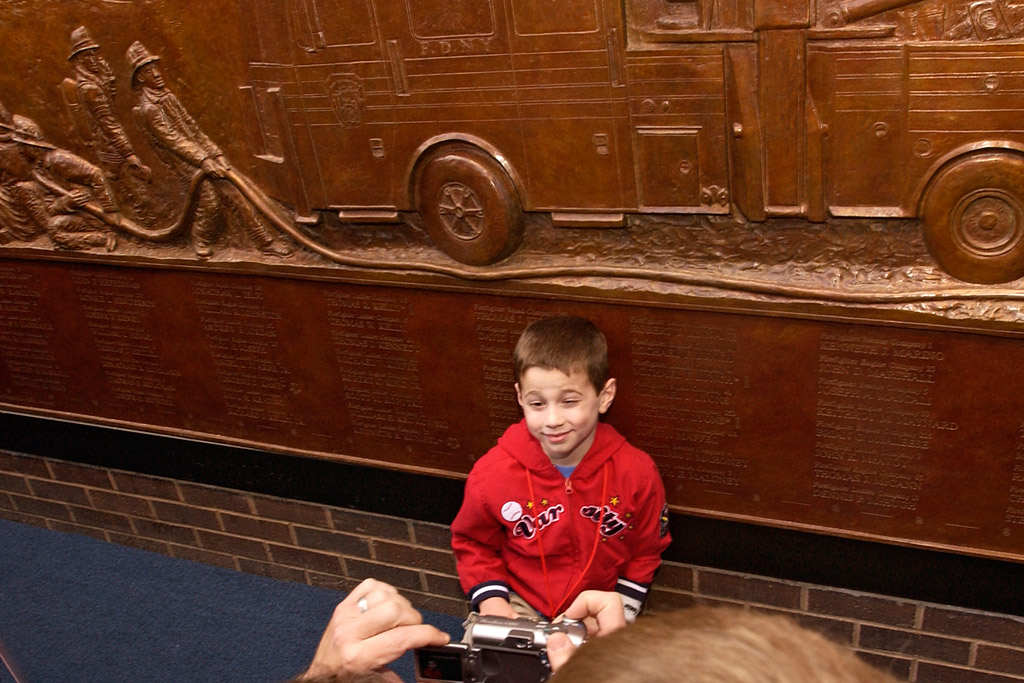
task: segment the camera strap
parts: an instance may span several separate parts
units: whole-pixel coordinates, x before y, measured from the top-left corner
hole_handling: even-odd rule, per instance
[[[14,680],[14,683],[25,683],[25,679],[13,659],[2,640],[0,640],[0,661],[3,665],[11,674]]]
[[[602,511],[601,517],[596,526],[594,542],[590,556],[582,572],[577,579],[566,591],[557,605],[552,602],[550,581],[542,539],[543,531],[537,533],[537,541],[545,584],[545,594],[549,608],[548,619],[554,619],[566,602],[582,581],[589,571],[593,563],[600,541],[600,533],[605,516],[604,502],[607,496],[608,474],[608,462],[606,461],[602,467],[603,478],[601,495],[599,502]],[[524,467],[526,474],[529,495],[531,501],[535,501],[532,479],[529,469]]]

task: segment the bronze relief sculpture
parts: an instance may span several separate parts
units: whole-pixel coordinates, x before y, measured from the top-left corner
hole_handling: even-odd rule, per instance
[[[63,43],[71,72],[58,83],[59,98],[27,103],[0,118],[6,150],[28,145],[11,118],[42,106],[60,109],[65,136],[43,141],[101,169],[109,187],[63,215],[86,214],[135,246],[188,243],[196,257],[207,260],[226,233],[245,255],[253,251],[287,261],[295,248],[319,256],[303,263],[421,270],[476,281],[559,277],[620,278],[686,290],[710,286],[747,295],[914,307],[937,300],[1016,300],[1015,290],[966,288],[956,283],[1006,283],[1024,276],[1024,208],[1018,187],[1024,134],[1013,122],[1015,80],[1021,78],[1018,11],[999,2],[869,1],[787,5],[747,1],[570,0],[554,15],[543,2],[456,1],[439,19],[426,3],[387,0],[341,3],[330,0],[258,0],[204,3],[195,13],[229,18],[238,52],[234,65],[192,64],[204,80],[191,85],[189,97],[230,98],[233,121],[206,121],[231,138],[233,162],[189,112],[146,43],[154,24],[140,3],[97,3],[104,16],[126,20],[112,36],[132,43],[112,68],[94,28],[74,26]],[[411,223],[401,249],[382,240],[388,259],[349,247],[350,226]],[[843,284],[861,280],[868,270],[883,276],[854,290],[813,273],[839,267]],[[871,236],[888,232],[909,256],[896,263]],[[597,242],[602,258],[574,259],[581,233],[558,228],[585,228],[583,242]],[[28,23],[40,9],[10,2],[4,13]],[[56,50],[54,34],[40,32],[29,50]],[[183,56],[188,50],[165,27],[161,38]],[[203,35],[202,55],[215,50],[223,35]],[[596,229],[625,228],[633,245]],[[919,219],[920,236],[899,226],[902,219]],[[791,264],[784,276],[763,269],[770,263]],[[59,195],[90,187],[67,179]],[[158,18],[170,27],[174,10],[169,2]],[[764,252],[745,255],[753,234]],[[6,238],[20,244],[27,232],[15,228]],[[745,277],[729,277],[738,256]],[[156,213],[178,219],[157,227]],[[793,225],[808,237],[786,239]],[[828,260],[805,260],[818,249]],[[18,174],[10,169],[6,195]]]
[[[610,418],[656,456],[676,510],[1019,559],[1024,516],[1020,327],[1024,310],[1024,14],[1007,0],[824,0],[802,3],[743,0],[92,0],[0,3],[0,40],[7,67],[0,83],[0,407],[458,477],[517,414],[506,367],[516,334],[535,317],[569,309],[594,317],[619,351],[618,373],[631,392]]]

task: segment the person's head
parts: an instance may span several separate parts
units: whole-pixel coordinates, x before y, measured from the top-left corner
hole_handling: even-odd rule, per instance
[[[895,683],[896,679],[868,665],[849,650],[797,624],[789,618],[733,608],[699,607],[641,618],[634,624],[585,644],[550,678],[550,683],[631,683],[638,680],[653,683],[674,683],[682,678],[693,683],[874,683]]]
[[[14,133],[11,139],[19,145],[19,149],[26,160],[33,163],[41,159],[51,150],[56,148],[44,140],[42,130],[32,119],[19,115],[13,115],[13,129]]]
[[[16,182],[30,179],[32,172],[32,167],[17,143],[6,141],[0,141],[0,178],[6,182]]]
[[[523,410],[528,430],[540,443],[545,453],[556,465],[577,465],[592,445],[599,416],[607,411],[615,396],[616,386],[614,378],[608,378],[607,344],[603,335],[590,321],[579,317],[562,315],[542,319],[528,325],[517,342],[514,353],[515,387],[518,401]]]
[[[99,53],[99,45],[84,26],[80,26],[71,32],[71,50],[68,58],[71,63],[82,68],[87,72],[104,77],[104,79],[112,79],[112,73],[108,64]]]
[[[136,40],[128,49],[126,57],[131,73],[131,85],[133,89],[144,87],[162,89],[166,86],[157,65],[159,57],[150,52],[145,46]]]
[[[157,90],[161,90],[165,88],[165,82],[161,73],[155,63],[151,63],[142,67],[134,73],[133,82],[133,87],[144,87]]]
[[[90,33],[86,27],[80,26],[72,31],[70,36],[71,44],[70,53],[68,59],[73,62],[78,58],[87,53],[92,54],[97,52],[100,46],[92,37]]]
[[[80,65],[87,71],[91,73],[98,74],[104,72],[105,60],[99,54],[98,50],[86,50],[76,54],[71,60],[75,65]]]

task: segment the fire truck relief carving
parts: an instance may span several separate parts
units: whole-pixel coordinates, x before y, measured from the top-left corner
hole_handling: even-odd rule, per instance
[[[258,262],[273,267],[415,271],[472,281],[537,280],[649,291],[925,311],[950,316],[1020,320],[1024,257],[1024,5],[1009,1],[824,0],[804,3],[740,0],[449,0],[441,13],[427,0],[215,0],[180,17],[182,1],[85,3],[93,11],[75,14],[54,0],[0,6],[0,25],[9,74],[0,78],[0,241],[9,253],[57,251],[132,261]]]

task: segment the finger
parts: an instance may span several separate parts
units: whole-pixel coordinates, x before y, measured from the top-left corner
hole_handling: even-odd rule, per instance
[[[366,640],[400,627],[418,625],[422,623],[422,615],[403,597],[390,591],[380,591],[374,590],[362,597],[367,607],[364,613],[359,608],[359,600],[344,606],[344,613],[335,624],[338,638],[346,642]]]
[[[373,592],[386,594],[397,595],[398,591],[395,587],[388,583],[371,578],[362,581],[351,593],[355,595],[362,595]]]
[[[569,660],[574,653],[576,648],[565,634],[561,633],[554,633],[547,639],[547,648],[548,658],[552,671],[557,671],[565,662]]]
[[[350,638],[364,638],[369,637],[400,623],[404,623],[411,619],[415,621],[416,617],[403,609],[393,611],[386,608],[378,611],[369,619],[361,618],[365,616],[359,604],[365,600],[366,612],[370,611],[371,605],[379,606],[399,597],[396,590],[389,585],[369,578],[361,583],[336,606],[325,629],[324,638],[339,641],[344,641]],[[397,605],[401,608],[401,600]]]
[[[422,615],[404,597],[396,595],[376,604],[371,602],[370,607],[363,617],[366,622],[380,626],[382,630],[408,625],[414,625],[422,623]]]
[[[438,636],[435,629],[423,633],[404,631],[421,625],[404,625],[394,628],[391,624],[392,617],[388,613],[392,611],[387,605],[380,605],[373,613],[353,614],[339,605],[318,646],[310,671],[317,674],[327,672],[342,673],[364,671],[384,666],[403,654],[407,646],[406,641],[447,642],[447,636]]]
[[[428,624],[416,624],[396,627],[373,636],[361,642],[359,647],[360,665],[368,671],[385,666],[397,659],[410,650],[430,645],[439,646],[447,644],[450,639],[447,634]]]
[[[373,579],[366,579],[348,594],[338,607],[344,606],[346,613],[352,612],[356,614],[360,613],[359,606],[361,600],[365,600],[367,610],[374,605],[382,603],[394,596],[398,596],[397,590],[389,584]]]
[[[565,612],[566,616],[575,619],[583,619],[590,616],[596,620],[597,630],[593,635],[604,635],[620,628],[626,624],[624,611],[621,600],[617,593],[604,591],[583,591]]]

